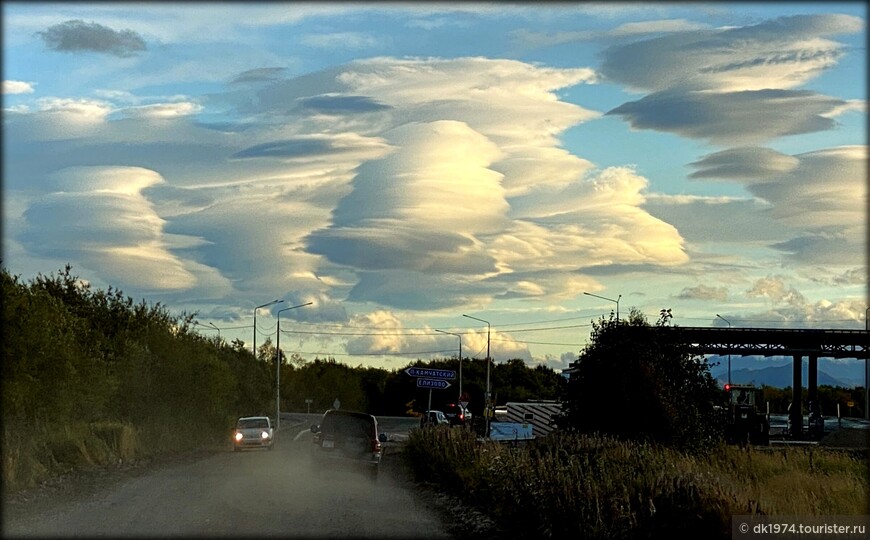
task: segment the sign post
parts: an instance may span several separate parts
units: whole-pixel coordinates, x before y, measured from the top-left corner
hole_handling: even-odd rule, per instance
[[[411,367],[405,370],[408,375],[416,378],[416,386],[419,388],[428,388],[429,390],[427,411],[431,410],[432,394],[432,389],[445,389],[451,386],[447,379],[453,380],[457,374],[453,370]]]

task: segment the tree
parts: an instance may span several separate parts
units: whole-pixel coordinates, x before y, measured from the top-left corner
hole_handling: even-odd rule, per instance
[[[642,313],[633,308],[627,320],[601,319],[594,323],[590,343],[581,353],[577,363],[578,368],[568,381],[563,417],[559,420],[565,428],[586,432],[596,432],[629,439],[653,441],[688,450],[705,446],[721,432],[716,425],[713,405],[720,399],[721,393],[711,375],[705,361],[689,352],[686,344],[679,341],[679,331],[660,332],[660,328],[670,324],[672,314],[664,309],[655,327],[649,325]]]

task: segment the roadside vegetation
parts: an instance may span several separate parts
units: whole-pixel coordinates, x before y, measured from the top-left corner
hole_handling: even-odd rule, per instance
[[[679,339],[664,339],[635,309],[626,320],[603,319],[594,322],[589,345],[581,353],[562,398],[564,415],[559,419],[559,429],[546,437],[523,443],[496,442],[478,438],[474,432],[457,428],[412,430],[405,456],[418,481],[429,482],[485,512],[513,537],[630,538],[730,538],[732,515],[861,515],[870,499],[867,456],[819,448],[745,448],[724,445],[722,419],[715,408],[725,397],[710,375],[708,363],[689,353]],[[671,325],[671,311],[663,309],[655,326]]]
[[[732,515],[809,516],[865,514],[868,497],[868,464],[865,457],[837,451],[791,448],[756,450],[718,444],[702,453],[683,452],[667,445],[618,439],[612,436],[557,432],[523,446],[480,440],[469,430],[445,428],[412,430],[405,456],[418,481],[431,483],[488,515],[513,537],[615,538],[620,539],[677,537],[730,539]]]
[[[206,448],[215,449],[227,443],[236,418],[251,415],[275,415],[276,350],[268,337],[258,348],[256,358],[241,340],[228,343],[216,336],[197,333],[195,314],[172,315],[164,305],[135,302],[117,289],[97,290],[66,267],[57,273],[25,281],[2,268],[2,441],[2,479],[5,492],[14,492],[71,471]],[[348,366],[331,358],[308,360],[298,355],[281,358],[281,411],[323,412],[339,397],[343,408],[360,410],[379,415],[405,415],[425,411],[427,391],[418,389],[403,369],[411,365],[459,370],[459,358],[415,362],[393,370]],[[520,359],[493,366],[492,378],[502,400],[558,397],[563,378],[553,370],[542,366],[531,370]],[[463,361],[464,388],[472,395],[474,405],[481,409],[485,374],[483,362]]]
[[[681,531],[698,538],[729,538],[731,514],[803,515],[863,514],[868,500],[867,461],[842,453],[797,449],[762,451],[722,446],[712,407],[718,397],[706,367],[675,343],[623,341],[621,326],[649,327],[641,314],[633,312],[628,319],[595,321],[590,345],[580,355],[578,374],[567,384],[555,371],[541,366],[531,369],[521,359],[493,365],[491,374],[496,402],[561,399],[566,412],[557,433],[519,448],[478,439],[472,429],[413,429],[405,453],[417,478],[458,496],[492,516],[512,536],[555,536],[625,538],[654,537]],[[227,444],[234,421],[238,416],[273,414],[277,352],[267,338],[254,356],[239,339],[231,343],[195,332],[195,314],[172,315],[164,306],[134,301],[117,290],[95,290],[66,268],[51,276],[39,275],[28,283],[2,269],[2,478],[7,494],[71,471]],[[322,412],[338,397],[343,408],[362,410],[378,415],[409,415],[425,410],[428,391],[418,389],[404,370],[410,365],[459,370],[459,358],[417,361],[393,370],[347,366],[330,358],[309,360],[295,354],[280,360],[282,411]],[[463,388],[470,394],[474,416],[482,417],[486,363],[463,359]],[[655,324],[670,324],[668,312]]]

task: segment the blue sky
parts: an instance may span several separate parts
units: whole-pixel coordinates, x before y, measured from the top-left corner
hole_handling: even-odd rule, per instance
[[[383,3],[5,3],[3,7],[3,265],[26,279],[67,265],[84,280],[198,316],[203,332],[252,343],[253,308],[279,298],[286,302],[257,311],[258,344],[277,335],[278,309],[312,302],[281,314],[281,347],[309,358],[331,355],[344,363],[396,368],[414,359],[455,354],[459,340],[435,329],[462,334],[463,355],[485,357],[487,326],[462,314],[490,321],[492,357],[565,368],[587,342],[590,322],[618,307],[622,316],[637,307],[652,321],[667,307],[681,326],[724,325],[717,312],[736,326],[864,328],[866,297],[866,3],[557,4]]]

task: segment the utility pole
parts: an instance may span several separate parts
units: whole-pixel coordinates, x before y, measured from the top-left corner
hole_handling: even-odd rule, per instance
[[[458,401],[460,401],[463,394],[462,389],[462,341],[461,334],[453,333],[440,330],[436,329],[436,331],[442,333],[446,334],[453,335],[459,338],[459,396]]]
[[[730,386],[732,382],[731,377],[731,345],[729,340],[728,366],[728,383]],[[731,329],[731,322],[726,319],[717,313],[716,316],[724,321],[728,324],[728,328]]]
[[[490,398],[491,394],[490,379],[490,365],[491,361],[490,356],[490,331],[491,327],[489,322],[478,318],[463,314],[462,316],[486,323],[488,328],[487,333],[487,355],[486,359],[487,363],[486,380],[485,405],[484,411],[485,413],[485,437],[489,439],[490,433]]]
[[[253,332],[252,353],[256,359],[256,339],[257,327],[256,322],[257,310],[261,308],[266,307],[278,303],[284,302],[284,300],[277,299],[259,306],[255,307],[253,313]]]
[[[285,311],[310,305],[314,302],[307,302],[309,303],[294,306],[282,309],[277,312],[277,329],[276,348],[277,352],[276,367],[276,429],[280,429],[280,374],[281,360],[280,337],[280,314]]]
[[[619,321],[619,301],[621,298],[621,294],[619,294],[617,299],[612,299],[586,292],[583,294],[590,296],[617,303],[616,304],[616,316],[617,324]]]

